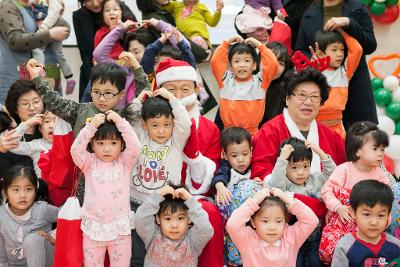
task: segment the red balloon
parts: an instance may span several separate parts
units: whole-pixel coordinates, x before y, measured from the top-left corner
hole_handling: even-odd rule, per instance
[[[379,23],[384,24],[388,24],[392,23],[397,20],[397,19],[399,16],[399,5],[394,5],[392,6],[387,6],[384,13],[382,15],[376,16],[371,14],[372,17]]]
[[[390,174],[394,174],[395,166],[395,165],[394,161],[390,158],[388,156],[384,155],[384,158],[383,163],[386,169]]]

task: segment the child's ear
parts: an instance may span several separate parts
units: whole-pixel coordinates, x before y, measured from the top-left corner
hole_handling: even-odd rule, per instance
[[[356,211],[352,209],[354,208],[350,207],[349,211],[350,215],[354,220],[356,216]]]
[[[123,98],[125,94],[125,90],[122,90],[119,94],[119,99]]]
[[[156,222],[159,226],[160,224],[160,220],[159,215],[156,215]]]
[[[250,223],[253,228],[256,229],[254,220],[252,219],[254,218],[251,218]]]
[[[225,152],[226,151],[222,151],[221,153],[221,157],[226,160],[227,160],[227,156]]]
[[[257,62],[253,62],[253,66],[252,70],[255,71],[257,68]]]

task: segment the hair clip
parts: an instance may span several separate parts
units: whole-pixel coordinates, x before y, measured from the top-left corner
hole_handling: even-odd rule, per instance
[[[296,70],[299,72],[309,67],[311,67],[321,72],[328,68],[329,66],[330,61],[330,57],[328,56],[320,58],[318,58],[314,60],[310,60],[305,54],[300,51],[296,51],[291,58],[291,60],[295,66]]]

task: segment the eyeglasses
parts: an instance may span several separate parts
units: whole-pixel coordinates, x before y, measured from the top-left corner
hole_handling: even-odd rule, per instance
[[[103,13],[106,14],[110,14],[112,11],[112,13],[116,13],[122,10],[119,8],[113,8],[111,9],[107,9],[103,10]]]
[[[298,99],[300,101],[305,102],[309,97],[311,101],[316,104],[321,103],[322,98],[321,97],[320,95],[308,95],[304,93],[292,93],[292,95]]]
[[[92,91],[91,93],[95,98],[100,99],[101,95],[102,97],[103,95],[104,99],[109,100],[113,99],[113,98],[119,94],[120,94],[120,92],[113,94],[115,93],[108,92],[104,93],[94,92]]]
[[[40,106],[42,103],[42,101],[40,100],[35,100],[37,101],[30,102],[18,103],[18,107],[19,106],[24,109],[29,109],[31,106],[35,108],[40,107]]]

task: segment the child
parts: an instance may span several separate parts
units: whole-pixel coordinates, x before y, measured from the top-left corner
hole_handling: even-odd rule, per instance
[[[203,248],[212,237],[214,231],[209,221],[207,213],[201,208],[201,204],[184,188],[180,186],[166,185],[149,196],[137,210],[135,222],[137,232],[144,242],[147,252],[144,263],[144,267],[151,266],[178,266],[193,267],[197,266],[197,258],[201,253]],[[193,223],[192,227],[188,226]]]
[[[53,113],[49,112],[45,112],[44,114],[37,114],[32,117],[24,122],[21,122],[17,129],[17,134],[24,135],[27,129],[31,128],[39,124],[39,130],[42,134],[42,138],[33,140],[29,142],[21,141],[19,142],[19,146],[16,148],[9,151],[11,152],[20,155],[30,156],[33,162],[36,175],[40,178],[42,177],[41,173],[41,169],[39,168],[38,163],[41,153],[49,150],[52,146],[52,140],[56,117]]]
[[[183,2],[173,1],[167,1],[168,3],[160,7],[165,10],[169,12],[173,15],[177,27],[183,34],[189,38],[195,43],[207,50],[209,50],[211,55],[211,45],[207,24],[212,27],[215,27],[218,23],[221,17],[221,11],[224,6],[223,0],[216,0],[216,10],[214,14],[211,14],[206,5],[199,3],[199,0],[183,0]]]
[[[50,88],[48,84],[43,78],[38,75],[42,68],[35,59],[28,60],[27,66],[30,76],[36,87],[38,94],[42,97],[47,109],[73,126],[75,137],[84,126],[87,119],[92,117],[96,114],[100,112],[104,113],[108,111],[116,108],[118,102],[123,98],[126,81],[126,73],[121,67],[116,64],[100,63],[93,67],[91,73],[91,95],[94,102],[86,103],[80,103],[62,98],[59,94]],[[134,63],[130,61],[130,56],[124,56],[125,62],[133,69]],[[143,84],[147,88],[137,88],[137,90],[148,90],[148,83],[141,82],[137,84]],[[147,77],[144,75],[137,75],[140,77]]]
[[[390,214],[394,198],[393,193],[389,186],[376,180],[363,180],[354,185],[353,189],[350,195],[351,214],[357,225],[357,230],[347,234],[339,240],[334,252],[332,263],[331,267],[354,266],[385,266],[394,260],[400,258],[400,241],[387,233],[384,232],[390,221]]]
[[[76,138],[71,148],[71,155],[75,163],[82,171],[85,176],[85,193],[83,207],[83,216],[81,226],[83,234],[84,266],[96,266],[98,262],[104,262],[106,249],[110,257],[111,266],[129,266],[131,254],[131,231],[133,224],[133,215],[130,208],[129,195],[130,173],[137,159],[139,151],[139,142],[135,133],[127,121],[123,119],[115,112],[110,110],[104,114],[100,113],[95,115],[79,134]]]
[[[307,141],[306,142],[294,137],[292,137],[282,142],[280,146],[280,154],[269,179],[264,179],[264,187],[276,187],[282,190],[319,199],[320,193],[322,187],[336,167],[336,165],[330,156],[325,153],[318,146]],[[297,261],[297,267],[303,266],[304,261],[310,266],[322,266],[318,254],[319,242],[321,237],[322,227],[321,229],[322,221],[313,233],[299,250]],[[322,172],[310,173],[312,157],[312,153],[311,149],[320,157],[322,165]]]
[[[43,201],[35,201],[39,184],[38,180],[32,168],[17,165],[10,168],[5,176],[0,180],[2,197],[3,196],[6,204],[0,206],[0,266],[14,266],[51,267],[53,262],[54,246],[48,242],[45,238],[38,234],[38,231],[50,232],[53,223],[56,222],[59,209]]]
[[[39,29],[38,32],[48,30],[55,26],[65,26],[66,23],[69,29],[69,24],[61,19],[64,8],[64,4],[62,0],[34,0],[32,6],[33,14]],[[73,93],[76,82],[73,78],[73,73],[71,68],[69,64],[64,55],[63,50],[62,42],[57,42],[53,41],[49,45],[54,52],[58,63],[64,76],[66,80],[66,94],[71,94]],[[33,58],[37,59],[41,64],[45,64],[45,54],[44,56],[45,47],[41,48],[33,49],[32,52]]]
[[[349,212],[349,197],[354,185],[361,180],[372,179],[382,182],[386,184],[390,184],[390,178],[386,173],[383,166],[384,150],[388,145],[388,137],[386,133],[378,128],[376,124],[367,121],[354,123],[348,130],[345,142],[346,157],[349,161],[338,166],[331,175],[321,190],[321,196],[325,203],[328,210],[327,220],[327,224],[323,229],[319,252],[322,261],[329,264],[331,262],[334,249],[338,240],[347,233],[355,231],[356,225]]]
[[[317,117],[317,121],[321,122],[337,132],[344,138],[345,136],[345,132],[342,121],[342,114],[346,105],[348,97],[348,88],[350,80],[358,66],[363,53],[363,50],[360,44],[352,37],[340,29],[338,32],[316,32],[315,41],[317,46],[314,54],[318,57],[330,56],[329,68],[323,71],[331,88],[328,99],[321,108]],[[345,51],[346,47],[348,55],[345,60]]]
[[[265,95],[270,83],[275,76],[279,65],[273,53],[260,42],[253,38],[249,38],[244,41],[239,35],[228,39],[221,44],[216,50],[211,60],[211,67],[220,89],[220,115],[225,128],[236,126],[245,128],[252,136],[257,132],[258,126],[264,115],[265,101]],[[257,68],[258,57],[255,48],[259,49],[261,56],[261,71],[253,76],[253,73]],[[228,61],[231,69],[227,70]]]
[[[240,253],[243,261],[243,266],[260,266],[260,263],[265,266],[274,266],[295,267],[297,254],[299,249],[318,224],[318,219],[311,209],[300,201],[293,199],[293,197],[277,188],[268,189],[264,188],[256,193],[253,198],[249,199],[236,210],[233,213],[229,219],[226,227],[229,234]],[[288,217],[288,210],[297,217],[298,221],[293,225],[289,226],[287,223]],[[252,226],[245,226],[249,220]]]

